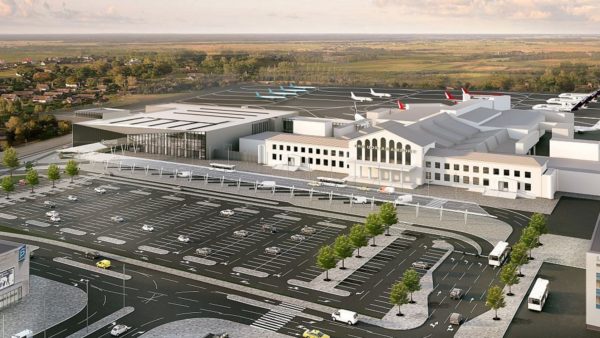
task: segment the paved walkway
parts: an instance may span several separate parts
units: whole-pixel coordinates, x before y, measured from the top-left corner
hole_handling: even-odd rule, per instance
[[[4,318],[4,330],[2,331],[7,337],[27,329],[31,330],[36,334],[43,332],[46,329],[71,318],[85,308],[86,304],[86,293],[81,289],[68,284],[61,283],[34,275],[30,275],[30,294],[24,297],[20,302],[5,309],[0,312]]]
[[[494,311],[490,310],[470,320],[459,328],[455,336],[457,338],[485,337],[488,338],[502,338],[506,332],[519,307],[526,296],[528,291],[535,279],[539,270],[544,262],[547,262],[579,268],[585,268],[585,254],[589,247],[590,241],[577,238],[547,234],[541,237],[541,241],[544,245],[538,248],[534,249],[532,255],[535,259],[522,267],[522,272],[525,276],[520,278],[519,284],[512,286],[512,291],[515,295],[505,297],[506,303],[506,307],[498,310],[498,316],[502,319],[497,321],[493,321]],[[505,293],[508,292],[508,288],[504,288]],[[552,290],[552,284],[549,289]]]
[[[230,338],[245,337],[276,338],[290,337],[290,336],[267,330],[257,328],[235,322],[222,319],[212,318],[194,318],[176,321],[157,327],[139,336],[143,338],[196,338],[203,337],[209,334],[215,334],[228,333]]]
[[[90,323],[89,327],[84,328],[68,336],[67,338],[80,338],[85,337],[103,328],[133,312],[134,312],[134,307],[129,306],[116,311],[107,316],[102,318],[97,321]]]

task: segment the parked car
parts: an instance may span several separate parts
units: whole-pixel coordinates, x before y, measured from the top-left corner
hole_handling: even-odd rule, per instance
[[[123,217],[119,216],[112,216],[111,219],[112,221],[117,222],[123,222],[125,219]]]
[[[51,218],[50,216],[50,221],[55,222],[60,222],[61,220],[62,219],[58,216],[52,216]]]
[[[56,204],[54,202],[50,201],[46,200],[48,201],[45,201],[43,202],[44,206],[50,207],[51,208],[55,208],[56,206]]]
[[[57,211],[53,210],[52,210],[50,211],[49,211],[45,213],[47,217],[49,217],[60,216],[60,215]]]
[[[30,338],[34,336],[34,332],[28,329],[27,329],[12,335],[11,338]]]
[[[340,309],[332,313],[332,319],[334,322],[337,321],[346,323],[350,325],[353,325],[357,323],[358,319],[358,315],[356,312],[347,310]]]
[[[236,230],[238,231],[234,231],[233,234],[234,237],[247,237],[249,234],[249,232],[245,230]]]
[[[291,240],[294,241],[295,241],[299,242],[304,240],[307,238],[303,235],[299,234],[295,234],[291,236]]]
[[[111,261],[106,259],[104,259],[96,263],[96,266],[100,268],[107,269],[111,267]]]
[[[234,211],[230,209],[220,210],[220,215],[225,216],[230,216],[234,215]]]
[[[449,323],[452,325],[461,325],[464,321],[464,317],[459,313],[452,313],[449,318]]]
[[[195,253],[200,256],[201,256],[205,257],[210,255],[212,253],[212,249],[211,249],[207,247],[202,247],[204,248],[200,248],[196,249]]]
[[[187,236],[183,235],[179,235],[178,237],[178,241],[185,243],[186,243],[190,241],[190,238]]]
[[[464,293],[462,289],[458,288],[453,288],[450,292],[450,298],[458,300],[462,298]]]
[[[95,192],[102,194],[106,193],[106,189],[105,189],[101,187],[97,187],[93,190],[95,190]]]
[[[111,336],[119,336],[124,333],[128,331],[131,328],[127,326],[122,324],[116,324],[111,330]]]
[[[432,264],[427,262],[421,261],[415,261],[417,262],[413,262],[412,265],[413,268],[421,269],[425,269],[426,270],[432,267]]]
[[[316,229],[312,227],[306,226],[305,226],[301,229],[301,233],[305,235],[314,235],[312,234],[316,233]]]
[[[78,197],[74,195],[68,195],[67,198],[69,201],[77,201],[78,199]]]
[[[89,251],[84,253],[84,257],[88,259],[94,260],[100,257],[100,254],[98,252],[94,251]]]
[[[310,330],[306,329],[308,330],[305,330],[302,336],[304,338],[330,338],[330,336],[316,329]]]
[[[277,255],[281,253],[281,249],[279,247],[271,246],[273,247],[269,247],[265,248],[265,254],[273,255]]]
[[[367,202],[367,198],[363,196],[354,196],[352,199],[352,203],[355,204],[366,204]]]
[[[146,224],[145,223],[142,227],[142,230],[146,231],[151,232],[154,230],[154,227],[150,225]]]
[[[321,183],[316,181],[312,181],[308,183],[307,184],[307,185],[312,186],[321,186]]]

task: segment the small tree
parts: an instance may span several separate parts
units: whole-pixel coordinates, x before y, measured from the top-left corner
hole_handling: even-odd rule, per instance
[[[500,319],[497,314],[498,309],[502,308],[506,306],[504,295],[501,288],[498,286],[492,286],[488,291],[486,301],[486,305],[495,311],[495,315],[493,319],[498,320]]]
[[[403,316],[400,307],[405,304],[409,303],[408,294],[409,292],[405,284],[401,281],[400,281],[393,284],[390,292],[389,299],[392,304],[398,306],[398,311],[397,316]]]
[[[372,213],[367,216],[367,217],[365,221],[365,228],[367,232],[372,239],[373,239],[373,244],[372,242],[371,246],[376,246],[375,241],[375,237],[378,235],[382,234],[384,231],[383,224],[381,219],[377,213]]]
[[[65,170],[65,171],[70,178],[71,179],[70,181],[72,184],[73,180],[73,177],[79,174],[79,168],[77,162],[74,160],[69,160],[66,165]]]
[[[547,222],[546,216],[540,213],[535,213],[531,216],[530,221],[528,226],[533,228],[536,229],[537,235],[536,242],[537,240],[537,246],[541,246],[542,245],[539,240],[540,236],[544,234],[548,233]]]
[[[317,266],[318,266],[326,271],[326,277],[323,281],[330,281],[328,274],[329,269],[335,268],[336,263],[336,259],[334,251],[329,245],[324,245],[326,246],[321,247],[317,255]]]
[[[389,230],[392,225],[398,223],[397,212],[396,207],[391,202],[385,202],[381,207],[379,212],[379,216],[385,228],[386,232],[386,236],[389,236]]]
[[[347,235],[341,235],[336,238],[334,243],[334,247],[333,247],[336,257],[341,260],[342,265],[341,265],[340,269],[345,269],[344,260],[352,256],[353,248],[352,244],[350,240]]]
[[[27,171],[25,179],[29,186],[30,184],[31,188],[31,191],[33,194],[34,190],[34,186],[38,185],[39,183],[39,178],[37,170],[31,169],[28,171]]]
[[[414,269],[410,268],[403,273],[402,281],[407,288],[410,294],[410,304],[415,303],[412,296],[414,292],[421,290],[420,277],[418,273],[417,273]]]
[[[521,272],[521,266],[528,263],[527,250],[527,248],[524,243],[520,242],[517,242],[512,248],[510,255],[510,263],[515,264],[518,268],[518,274],[519,278],[524,276]]]
[[[15,186],[13,181],[11,177],[10,176],[6,176],[2,178],[1,183],[2,188],[6,193],[6,197],[8,200],[9,196],[10,192],[11,192],[15,190]]]
[[[14,169],[18,168],[20,165],[17,153],[12,147],[9,147],[4,150],[3,158],[2,162],[5,167],[9,168],[10,175],[11,179]]]
[[[522,230],[521,238],[520,236],[519,242],[523,243],[525,246],[529,251],[529,259],[531,260],[533,259],[532,254],[532,250],[535,246],[536,248],[538,234],[536,229],[532,227],[527,227]]]
[[[364,225],[360,224],[355,224],[350,228],[349,238],[353,246],[357,249],[357,253],[356,258],[361,258],[360,253],[360,247],[368,245],[368,237]]]
[[[52,188],[56,187],[55,186],[55,181],[60,179],[60,172],[59,167],[55,164],[50,164],[48,168],[48,174],[47,172],[48,177],[52,182]]]
[[[513,294],[511,290],[512,285],[518,284],[519,282],[519,278],[517,275],[517,266],[515,263],[511,262],[511,263],[504,265],[500,273],[500,278],[503,283],[507,285],[509,289],[507,295],[509,296],[513,296]]]

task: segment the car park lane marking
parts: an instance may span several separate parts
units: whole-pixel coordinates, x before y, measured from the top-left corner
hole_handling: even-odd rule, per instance
[[[144,191],[138,190],[131,190],[130,192],[135,194],[144,195],[146,196],[151,195],[151,192]]]
[[[15,219],[17,219],[17,216],[12,215],[3,213],[0,213],[0,218],[12,220]]]
[[[216,261],[198,257],[194,256],[185,256],[184,255],[183,260],[186,261],[197,263],[199,264],[211,266],[216,264]]]
[[[242,267],[234,267],[232,270],[237,273],[241,273],[243,274],[261,278],[265,278],[269,276],[269,274],[265,272],[260,271],[246,268]]]
[[[112,244],[121,245],[126,243],[126,241],[110,237],[105,236],[101,236],[97,238],[98,241],[111,243]]]
[[[64,233],[67,233],[79,236],[83,236],[83,235],[87,234],[87,232],[70,228],[64,227],[66,228],[61,228],[60,231]]]
[[[141,251],[154,253],[160,255],[165,255],[169,253],[169,251],[164,249],[158,248],[153,247],[145,245],[143,245],[138,247],[138,250],[142,250]]]
[[[212,203],[208,201],[199,201],[195,204],[202,205],[210,207],[217,208],[221,206],[220,204]]]
[[[170,195],[164,195],[166,196],[161,196],[162,198],[176,201],[183,201],[186,199],[184,198],[178,197]],[[173,207],[180,207],[176,205],[176,206]]]
[[[45,228],[51,226],[51,224],[34,220],[27,220],[25,223],[28,225],[32,225]]]

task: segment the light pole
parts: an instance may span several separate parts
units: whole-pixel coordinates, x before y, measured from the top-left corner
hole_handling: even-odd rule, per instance
[[[227,162],[229,165],[230,161],[230,150],[232,147],[232,145],[231,144],[227,144]]]
[[[86,284],[86,333],[89,333],[89,279],[80,279],[81,282],[85,282]]]

